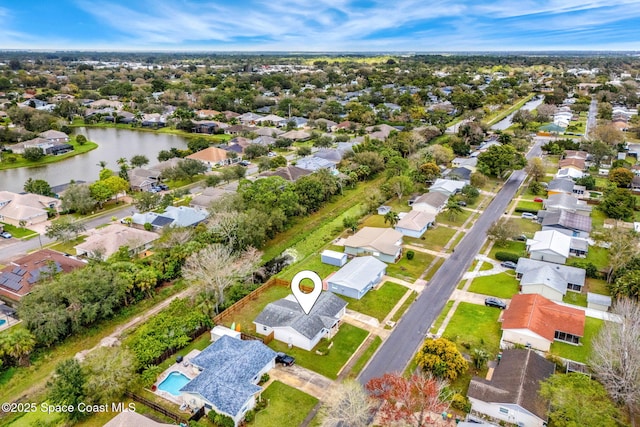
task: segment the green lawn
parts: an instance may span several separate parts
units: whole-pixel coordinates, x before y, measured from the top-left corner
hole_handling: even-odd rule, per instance
[[[269,347],[278,352],[285,352],[295,358],[297,364],[332,379],[336,379],[340,370],[365,339],[369,332],[346,323],[342,323],[339,331],[333,339],[333,345],[328,354],[323,356],[316,354],[315,349],[308,351],[294,347],[290,349],[285,343],[274,340],[269,343]]]
[[[284,424],[294,426],[300,425],[307,415],[319,401],[316,398],[278,381],[274,381],[262,393],[262,399],[267,399],[268,405],[264,410],[257,412],[254,422],[248,424],[262,427],[280,427]]]
[[[586,278],[586,292],[590,292],[599,294],[604,295],[610,295],[609,289],[606,280],[590,278]]]
[[[391,321],[397,322],[408,308],[411,304],[416,298],[418,294],[414,291],[411,291],[411,294],[407,297],[403,303],[394,314],[391,319]]]
[[[574,305],[578,306],[587,307],[587,296],[585,293],[571,292],[569,290],[563,298],[563,302]]]
[[[516,209],[523,209],[537,211],[543,209],[543,203],[539,202],[529,201],[519,201],[517,204]]]
[[[303,270],[310,270],[316,272],[323,280],[330,274],[340,269],[338,267],[327,264],[321,262],[320,254],[316,253],[297,264],[295,269],[286,269],[277,276],[290,282],[292,280],[294,275]]]
[[[586,257],[586,261],[591,262],[599,269],[606,269],[609,264],[609,258],[608,249],[596,246],[590,246]]]
[[[532,237],[536,232],[541,230],[542,226],[537,222],[529,219],[521,218],[510,218],[508,221],[509,223],[514,225],[515,229],[517,230],[516,235],[524,234],[528,237]]]
[[[405,293],[409,291],[406,287],[392,282],[385,282],[380,288],[367,292],[367,294],[359,300],[342,296],[340,297],[348,302],[348,309],[356,311],[371,316],[381,321],[385,318],[402,297]]]
[[[501,334],[500,323],[497,321],[500,313],[499,309],[482,305],[460,302],[443,335],[446,338],[455,342],[461,352],[468,353],[475,348],[483,348],[492,354],[498,354]],[[470,350],[464,346],[469,344]]]
[[[431,328],[430,332],[434,334],[436,333],[442,324],[449,312],[454,303],[454,301],[449,299],[441,312],[437,318],[434,322]]]
[[[495,296],[499,298],[510,298],[518,292],[518,287],[519,283],[513,275],[504,272],[494,275],[480,277],[474,278],[468,290],[468,291],[481,294]]]
[[[393,209],[392,210],[398,213],[401,212],[407,212],[411,211],[411,207],[408,204],[408,202],[409,196],[404,196],[401,200],[396,197],[386,202],[385,201],[385,205],[389,206]]]
[[[427,273],[423,279],[427,281],[431,280],[434,275],[445,261],[445,258],[438,258],[436,262],[433,266]]]
[[[266,291],[258,296],[249,304],[248,304],[241,310],[229,318],[228,323],[224,326],[231,326],[231,322],[239,323],[243,332],[255,335],[255,326],[252,322],[268,303],[283,298],[291,293],[290,287],[278,286],[273,286]]]
[[[13,162],[9,161],[0,162],[0,170],[27,167],[36,167],[61,161],[74,156],[83,154],[94,149],[98,148],[98,144],[89,141],[81,146],[76,143],[74,138],[70,138],[69,144],[74,147],[74,151],[59,155],[48,155],[37,161],[29,161],[24,159],[21,155],[17,154],[8,155],[8,157],[17,159]]]
[[[500,247],[494,244],[489,254],[489,257],[495,259],[495,252],[509,252],[514,253],[520,256],[525,256],[526,246],[525,242],[515,241],[508,241],[504,246]]]
[[[372,214],[362,221],[361,226],[362,227],[368,226],[369,227],[390,228],[390,224],[389,223],[385,223],[383,215]]]
[[[397,263],[388,265],[387,270],[387,274],[393,277],[411,282],[415,281],[430,264],[436,258],[432,255],[413,250],[415,254],[413,260],[408,260],[406,256],[407,250],[405,249],[402,258]]]
[[[425,248],[438,251],[441,251],[444,247],[454,235],[456,232],[456,230],[442,225],[439,225],[434,228],[429,230],[424,234],[425,239],[422,244]]]
[[[68,253],[74,255],[76,254],[75,246],[81,244],[86,240],[87,236],[79,236],[79,237],[71,241],[65,243],[61,242],[53,244],[50,249],[60,252],[64,253]]]
[[[607,217],[605,213],[604,213],[598,209],[593,209],[591,213],[592,225],[593,229],[602,229],[604,225],[604,221]]]
[[[382,339],[377,335],[371,343],[356,362],[349,373],[348,377],[354,379],[358,376],[366,364],[371,358],[377,349],[382,343]]]
[[[551,353],[558,356],[579,362],[585,363],[590,355],[591,351],[591,344],[592,340],[598,333],[604,322],[603,320],[587,317],[586,317],[584,337],[579,341],[583,344],[579,346],[558,342],[553,342],[550,349]]]
[[[16,416],[17,418],[9,417],[14,419],[13,421],[5,420],[2,421],[2,425],[9,427],[20,427],[43,426],[56,426],[61,424],[63,420],[63,414],[54,412],[49,413],[41,411],[40,403],[36,407],[38,411],[32,412],[23,412],[21,416]]]
[[[473,212],[468,210],[465,210],[451,218],[448,212],[443,212],[437,215],[436,220],[436,224],[444,224],[453,226],[457,226],[459,227],[463,225],[466,220],[470,217]]]
[[[5,223],[1,223],[4,231],[11,233],[14,238],[18,238],[33,237],[37,236],[38,232],[28,229],[29,228],[18,227]]]

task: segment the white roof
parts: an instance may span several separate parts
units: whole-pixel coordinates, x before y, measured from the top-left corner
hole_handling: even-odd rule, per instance
[[[526,243],[529,252],[548,252],[557,254],[567,258],[569,257],[571,242],[571,237],[564,234],[558,231],[552,230],[545,231],[537,231],[532,239],[528,239]]]
[[[386,269],[386,264],[372,256],[356,257],[344,266],[333,275],[327,279],[327,282],[337,284],[360,291],[370,284],[374,279],[378,277],[380,273]]]
[[[400,221],[396,224],[396,228],[401,228],[409,230],[421,230],[429,224],[434,222],[436,218],[436,214],[420,211],[413,210],[410,212],[405,214]]]

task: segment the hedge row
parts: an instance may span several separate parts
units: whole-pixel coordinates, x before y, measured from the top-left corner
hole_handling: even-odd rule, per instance
[[[510,261],[515,262],[517,263],[520,257],[520,255],[514,253],[508,252],[496,252],[495,256],[497,260],[502,261]]]

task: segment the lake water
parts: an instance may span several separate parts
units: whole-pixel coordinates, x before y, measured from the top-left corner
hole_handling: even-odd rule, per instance
[[[123,157],[129,159],[135,155],[144,154],[150,161],[150,165],[158,164],[157,155],[161,150],[168,150],[173,147],[180,149],[187,149],[186,139],[176,135],[110,128],[76,128],[76,134],[82,134],[99,145],[97,149],[56,163],[35,167],[0,170],[0,190],[19,192],[23,191],[24,182],[29,178],[45,180],[52,186],[68,183],[72,180],[80,180],[90,182],[97,180],[100,169],[99,161],[107,161],[106,167],[113,170],[119,170],[117,160]]]

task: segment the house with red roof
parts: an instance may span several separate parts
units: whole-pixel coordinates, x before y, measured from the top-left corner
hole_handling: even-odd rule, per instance
[[[557,304],[550,300],[538,294],[520,294],[513,297],[508,307],[503,314],[502,326],[503,334],[501,340],[530,347],[543,351],[549,351],[552,342],[557,341],[578,345],[584,334],[585,322],[585,311]]]

